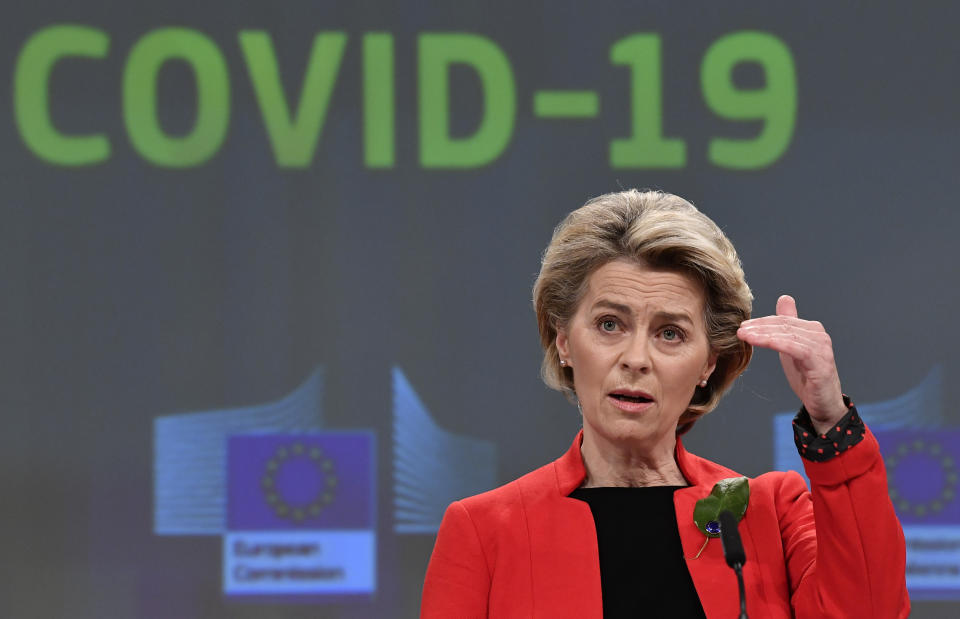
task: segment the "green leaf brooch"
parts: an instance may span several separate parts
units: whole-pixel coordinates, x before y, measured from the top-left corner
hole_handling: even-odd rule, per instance
[[[726,509],[733,514],[739,523],[745,513],[749,500],[749,485],[747,477],[734,477],[721,480],[715,484],[710,494],[696,502],[693,516],[694,522],[700,531],[705,534],[707,538],[695,558],[699,558],[710,539],[719,537],[720,531],[719,514]]]

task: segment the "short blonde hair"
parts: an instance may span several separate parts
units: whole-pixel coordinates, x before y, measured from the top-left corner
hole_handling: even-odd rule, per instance
[[[702,284],[705,295],[705,323],[712,352],[717,353],[717,364],[705,387],[697,387],[690,404],[678,421],[678,433],[686,432],[697,419],[714,409],[722,396],[747,366],[752,354],[752,347],[736,337],[741,322],[750,318],[753,298],[734,247],[716,224],[683,198],[664,192],[630,190],[598,196],[569,214],[555,229],[550,243],[544,253],[541,268],[533,289],[533,298],[544,355],[540,374],[547,385],[576,398],[572,368],[560,365],[556,342],[557,331],[572,318],[586,289],[589,275],[609,261],[627,259],[656,268],[671,269],[688,275]]]

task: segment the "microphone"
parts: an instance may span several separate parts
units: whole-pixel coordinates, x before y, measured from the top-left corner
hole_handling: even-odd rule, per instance
[[[737,518],[728,510],[722,510],[718,517],[720,524],[720,534],[724,556],[727,563],[737,574],[741,610],[740,619],[747,619],[745,591],[742,568],[746,561],[745,553],[738,530]]]

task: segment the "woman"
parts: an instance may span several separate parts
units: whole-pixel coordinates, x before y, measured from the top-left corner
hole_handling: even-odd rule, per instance
[[[754,618],[807,617],[907,617],[904,538],[888,496],[885,473],[877,443],[841,390],[829,337],[819,323],[799,319],[793,298],[781,296],[774,315],[750,320],[752,298],[735,250],[718,227],[689,203],[668,193],[630,191],[600,196],[569,215],[555,231],[533,291],[544,352],[542,374],[547,384],[568,394],[580,408],[584,426],[567,453],[554,462],[490,492],[452,503],[444,515],[425,579],[421,618],[530,617],[546,618],[681,617],[733,618],[740,614],[735,573],[725,564],[714,522],[694,522],[697,504],[709,512],[711,491],[733,501],[733,471],[688,453],[678,438],[711,409],[748,364],[753,345],[778,350],[787,379],[803,405],[793,427],[813,494],[795,472],[767,473],[736,487],[748,494],[739,526],[747,559],[744,569],[748,613]]]

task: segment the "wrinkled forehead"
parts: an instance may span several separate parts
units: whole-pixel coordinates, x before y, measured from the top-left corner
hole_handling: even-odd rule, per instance
[[[598,306],[605,307],[632,314],[665,313],[689,316],[693,320],[698,319],[702,320],[706,307],[704,288],[701,282],[694,276],[681,270],[656,267],[635,261],[615,260],[596,268],[587,278],[577,310],[591,311]]]

